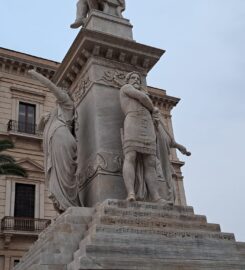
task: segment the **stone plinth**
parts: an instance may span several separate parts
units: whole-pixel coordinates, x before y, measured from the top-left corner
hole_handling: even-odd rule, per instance
[[[132,30],[133,26],[130,24],[129,20],[116,16],[112,16],[102,12],[94,10],[95,11],[92,11],[87,21],[86,20],[85,28],[91,30],[101,32],[120,37],[121,38],[126,39],[133,40],[133,35]]]
[[[220,232],[220,225],[207,223],[205,216],[195,215],[192,207],[173,206],[173,207],[150,203],[131,203],[124,201],[108,200],[92,209],[84,208],[70,209],[64,214],[48,229],[41,235],[39,240],[14,270],[69,270],[92,269],[143,269],[148,270],[152,269],[175,270],[183,269],[194,270],[207,269],[226,270],[241,270],[245,268],[244,244],[236,242],[233,234]]]
[[[76,104],[76,134],[78,149],[78,171],[80,187],[80,198],[86,207],[92,207],[108,198],[117,199],[122,199],[126,198],[126,192],[121,170],[122,170],[123,156],[120,130],[123,126],[124,115],[121,110],[119,98],[120,82],[124,83],[127,72],[138,71],[143,75],[143,83],[146,88],[146,75],[164,53],[162,50],[140,44],[126,38],[117,37],[116,35],[94,31],[93,27],[93,31],[88,29],[82,29],[68,52],[55,76],[54,81],[60,86],[67,86]],[[88,20],[88,27],[90,20],[93,21],[99,12],[92,12]],[[113,16],[103,14],[105,22],[108,22],[108,16],[113,19]],[[125,19],[117,18],[117,20],[127,21]],[[99,23],[95,24],[99,27]]]

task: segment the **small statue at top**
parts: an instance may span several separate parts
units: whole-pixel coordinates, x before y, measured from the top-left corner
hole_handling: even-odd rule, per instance
[[[79,28],[80,26],[84,26],[87,16],[91,10],[99,10],[105,13],[116,16],[121,17],[122,17],[122,13],[125,9],[125,0],[78,0],[77,5],[77,10],[76,19],[74,23],[69,27],[74,28]]]

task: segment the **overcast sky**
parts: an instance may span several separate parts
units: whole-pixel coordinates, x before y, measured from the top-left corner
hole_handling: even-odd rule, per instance
[[[208,216],[208,221],[221,224],[222,231],[235,233],[237,240],[245,242],[245,211],[244,202],[245,180],[244,159],[245,141],[245,75],[245,0],[126,0],[127,9],[123,16],[129,18],[134,27],[134,39],[138,42],[165,49],[166,53],[150,73],[148,77],[148,85],[166,89],[169,95],[180,97],[181,101],[173,111],[173,120],[176,139],[187,146],[194,154],[189,158],[178,156],[187,163],[183,169],[185,187],[188,204],[193,206],[196,213]],[[58,61],[62,60],[78,32],[69,28],[75,17],[76,0],[4,0],[0,0],[0,46],[11,49]]]

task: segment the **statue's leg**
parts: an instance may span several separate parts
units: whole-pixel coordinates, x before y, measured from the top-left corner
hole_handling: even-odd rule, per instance
[[[77,10],[76,19],[74,23],[72,25],[71,23],[71,28],[77,28],[84,25],[84,22],[89,11],[88,4],[87,5],[87,0],[79,0],[77,3]]]
[[[164,201],[160,196],[158,191],[157,182],[156,163],[156,156],[152,155],[145,155],[143,156],[144,170],[144,179],[146,183],[151,197],[153,201]]]
[[[134,188],[135,178],[136,157],[136,151],[130,151],[132,152],[128,152],[125,156],[125,158],[123,166],[123,176],[127,192],[128,195],[127,198],[128,201],[135,201],[135,192]]]

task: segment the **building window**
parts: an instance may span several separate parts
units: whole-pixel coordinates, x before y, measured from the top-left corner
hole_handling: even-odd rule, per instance
[[[36,128],[36,106],[34,105],[22,102],[20,102],[19,105],[18,127],[18,129],[19,133],[20,132],[32,134],[35,134]]]
[[[14,217],[15,217],[14,224],[14,229],[20,231],[34,231],[35,229],[35,223],[34,219],[35,215],[35,185],[24,184],[16,183],[15,192],[15,196]]]
[[[14,259],[13,266],[14,267],[21,261],[18,259]]]
[[[15,192],[15,200],[14,215],[15,217],[26,218],[34,218],[35,212],[35,185],[25,184],[16,183]]]

